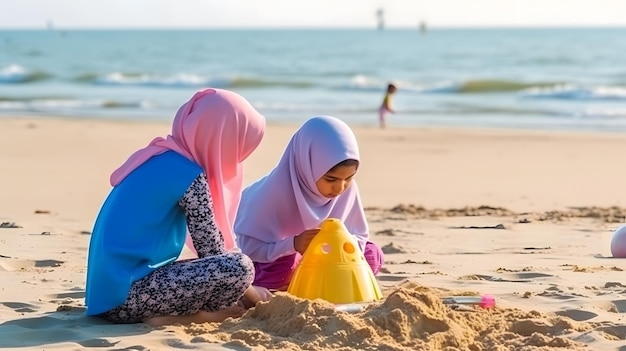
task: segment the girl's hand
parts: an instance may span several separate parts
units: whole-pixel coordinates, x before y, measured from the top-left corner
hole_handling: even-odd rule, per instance
[[[306,230],[299,235],[294,238],[294,247],[296,251],[297,251],[301,254],[303,254],[308,247],[310,243],[315,236],[319,231],[321,229],[317,228],[319,229],[314,229]]]

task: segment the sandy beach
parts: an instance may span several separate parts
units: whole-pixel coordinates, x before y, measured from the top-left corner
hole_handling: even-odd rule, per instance
[[[612,259],[609,244],[613,231],[626,222],[626,193],[622,185],[626,169],[620,153],[626,149],[626,135],[606,134],[441,128],[390,128],[384,131],[370,126],[353,126],[360,143],[362,162],[357,178],[367,212],[373,240],[385,249],[386,263],[377,280],[386,297],[358,313],[336,312],[330,304],[278,294],[271,302],[258,305],[241,318],[215,324],[152,328],[146,325],[114,325],[85,316],[84,293],[87,249],[93,221],[109,189],[108,175],[132,153],[156,136],[169,133],[169,122],[137,122],[48,118],[0,118],[0,348],[31,350],[164,350],[168,349],[311,350],[624,350],[626,335],[626,259]],[[296,125],[271,124],[259,149],[245,163],[246,184],[268,172],[277,162]],[[493,294],[498,304],[494,309],[456,308],[441,304],[441,296]]]

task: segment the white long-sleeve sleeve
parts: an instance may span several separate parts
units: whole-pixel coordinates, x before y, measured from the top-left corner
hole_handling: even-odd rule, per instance
[[[238,243],[243,253],[249,256],[253,261],[261,263],[273,262],[274,261],[281,257],[296,253],[294,246],[294,237],[288,237],[282,240],[275,242],[266,242],[250,236],[238,234]]]

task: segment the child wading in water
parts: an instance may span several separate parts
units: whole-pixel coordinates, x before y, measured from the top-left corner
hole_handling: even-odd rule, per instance
[[[397,91],[397,87],[393,84],[389,83],[383,101],[379,109],[379,118],[380,128],[386,128],[386,118],[387,114],[391,113],[395,113],[395,108],[394,110],[392,106],[391,99],[392,95]]]
[[[355,236],[364,255],[374,274],[378,273],[383,263],[383,254],[381,249],[369,240],[369,230],[355,178],[360,162],[357,140],[349,126],[337,118],[328,116],[318,116],[307,120],[294,134],[277,166],[266,176],[257,181],[244,190],[234,227],[238,243],[244,253],[251,258],[255,266],[255,279],[253,284],[275,290],[286,290],[302,255],[315,235],[319,232],[320,225],[326,218],[336,218],[341,220],[351,234]]]

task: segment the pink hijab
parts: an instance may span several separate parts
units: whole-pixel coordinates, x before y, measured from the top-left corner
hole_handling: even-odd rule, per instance
[[[197,163],[206,173],[213,202],[216,222],[222,233],[227,251],[235,246],[233,226],[240,199],[243,182],[242,163],[258,146],[264,134],[265,128],[265,118],[251,106],[247,100],[234,92],[217,89],[206,89],[197,92],[190,100],[180,107],[173,121],[172,133],[165,138],[158,137],[154,139],[144,148],[137,151],[121,166],[111,174],[110,180],[111,186],[116,186],[130,173],[153,156],[172,150]]]
[[[316,116],[305,122],[293,136],[277,166],[266,176],[244,190],[235,226],[238,242],[245,253],[252,253],[263,243],[274,243],[295,236],[308,229],[318,228],[322,221],[329,217],[341,219],[352,234],[357,236],[363,247],[369,234],[368,226],[362,206],[356,180],[343,194],[331,199],[327,198],[320,194],[315,183],[336,164],[348,159],[360,160],[357,139],[349,126],[338,118],[327,116]],[[268,256],[275,257],[281,254],[270,254]]]

